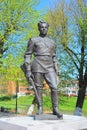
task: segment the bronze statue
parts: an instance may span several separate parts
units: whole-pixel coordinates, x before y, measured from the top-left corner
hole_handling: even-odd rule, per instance
[[[57,77],[59,73],[58,69],[58,65],[56,55],[56,46],[53,40],[48,37],[47,38],[47,33],[49,25],[47,22],[41,21],[38,24],[38,29],[40,33],[39,36],[32,38],[29,40],[28,44],[24,57],[24,62],[26,69],[26,76],[28,79],[32,77],[33,74],[33,79],[37,92],[39,98],[38,109],[38,113],[39,115],[43,113],[43,109],[42,104],[43,106],[42,99],[43,81],[45,80],[50,87],[51,91],[52,107],[53,109],[53,113],[55,116],[56,114],[58,118],[60,118],[64,116],[59,112],[58,107],[58,90],[57,92],[58,81]],[[31,62],[32,53],[34,56],[34,60]]]

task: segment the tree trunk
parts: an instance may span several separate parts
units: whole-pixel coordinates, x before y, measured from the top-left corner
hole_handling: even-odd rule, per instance
[[[86,68],[84,76],[79,78],[79,87],[78,96],[76,104],[76,109],[74,114],[80,116],[82,115],[82,109],[85,97],[85,95],[87,84],[87,66],[86,64]]]
[[[74,114],[74,115],[81,116],[82,116],[82,109],[85,97],[86,88],[85,79],[83,79],[83,83],[80,79],[79,82],[79,88],[77,100],[76,104],[76,108]]]
[[[0,39],[0,59],[2,54],[3,56],[3,49],[4,41],[3,43]]]
[[[0,38],[0,58],[2,58],[3,52],[3,44],[4,44]],[[2,63],[0,60],[0,68],[2,64]]]
[[[85,97],[86,88],[85,83],[84,85],[85,80],[83,80],[83,85],[80,80],[79,82],[79,87],[78,96],[76,104],[76,107],[78,107],[82,109]]]

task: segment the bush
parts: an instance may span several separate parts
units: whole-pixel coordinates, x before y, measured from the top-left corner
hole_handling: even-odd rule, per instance
[[[0,96],[0,101],[4,101],[11,100],[11,96],[2,96],[1,98]]]

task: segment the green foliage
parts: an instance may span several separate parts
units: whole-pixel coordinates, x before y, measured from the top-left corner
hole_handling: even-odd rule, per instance
[[[74,67],[75,71],[74,73],[77,73],[79,76],[79,70],[82,74],[80,75],[84,75],[85,70],[86,72],[86,68],[85,64],[87,61],[87,56],[86,52],[87,48],[87,14],[87,1],[85,0],[73,0],[75,1],[70,0],[70,5],[65,2],[66,1],[58,0],[55,4],[55,8],[49,10],[48,13],[46,20],[50,23],[52,32],[52,37],[54,37],[57,44],[58,44],[59,50],[61,49],[59,48],[63,48],[61,54],[60,52],[59,52],[61,60],[62,64],[64,64],[64,62],[61,57],[62,54],[65,55],[64,59],[66,59],[66,56],[68,57],[69,55],[69,60],[65,60],[66,64],[73,67]],[[63,50],[64,49],[68,55],[66,55],[64,51]],[[72,72],[70,71],[69,73],[73,73],[73,69],[72,68]],[[71,65],[69,63],[70,63],[71,61]]]
[[[32,1],[34,0],[26,0],[26,3],[25,0],[3,0],[5,1],[0,1],[0,8],[1,6],[0,17],[1,17],[0,21],[4,23],[5,25],[5,29],[7,29],[9,33],[13,31],[20,30],[22,30],[27,29],[26,24],[29,24],[29,26],[31,29],[33,25],[36,21],[35,18],[37,18],[39,14],[39,13],[35,11],[34,7],[38,4],[38,0]],[[34,23],[32,23],[33,21]]]
[[[2,57],[3,63],[3,64],[0,68],[0,73],[1,77],[5,80],[4,81],[12,80],[13,81],[21,80],[19,79],[22,78],[24,75],[21,69],[20,68],[19,64],[20,60],[19,62],[16,58],[13,58],[11,54],[9,55],[7,56],[9,57],[3,58]]]
[[[68,30],[68,16],[67,18],[65,7],[66,9],[66,3],[60,0],[61,1],[59,1],[55,3],[54,4],[55,8],[51,10],[50,8],[48,12],[47,18],[46,18],[50,25],[51,25],[50,28],[51,28],[50,31],[52,33],[50,33],[52,36],[53,37],[56,39],[57,43],[60,43],[64,45],[64,47],[66,47],[69,39]]]
[[[24,43],[26,39],[27,40],[31,37],[35,35],[36,35],[37,31],[36,30],[36,24],[39,18],[40,13],[38,12],[40,11],[35,10],[35,6],[40,2],[37,0],[25,0],[27,1],[23,0],[3,0],[3,1],[1,0],[0,3],[0,27],[1,25],[0,32],[0,55],[1,53],[3,57],[4,52],[7,52],[8,48],[11,46],[15,47],[17,50],[17,44],[20,44],[21,47]],[[18,39],[16,40],[17,42],[13,44],[13,42],[9,42],[9,37],[11,40],[12,41],[16,35],[17,36],[19,37],[16,37],[20,39],[18,42]],[[21,39],[20,38],[21,36]]]
[[[17,80],[23,77],[24,75],[20,68],[20,66],[23,62],[24,53],[26,46],[26,40],[27,42],[29,38],[37,34],[36,27],[37,22],[39,18],[40,12],[36,10],[35,11],[35,6],[40,2],[37,0],[17,0],[0,0],[0,75],[6,78],[3,80]]]
[[[6,101],[11,100],[11,96],[2,96],[1,98],[0,96],[0,101]]]

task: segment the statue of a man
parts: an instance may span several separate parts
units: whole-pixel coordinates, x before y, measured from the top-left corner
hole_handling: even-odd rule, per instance
[[[32,74],[34,78],[34,83],[36,87],[39,98],[40,99],[40,103],[38,105],[38,113],[36,114],[42,114],[43,112],[43,111],[42,104],[43,106],[42,99],[43,82],[45,80],[49,86],[51,90],[51,95],[52,103],[53,113],[55,116],[56,114],[58,118],[61,118],[63,115],[59,112],[58,107],[58,90],[57,92],[58,81],[57,77],[59,73],[58,69],[58,65],[56,55],[56,46],[53,40],[47,37],[47,33],[49,25],[47,22],[40,21],[38,24],[38,29],[40,33],[39,36],[32,38],[29,40],[27,48],[24,56],[24,60],[26,68],[26,76],[27,78],[31,77]],[[31,57],[33,53],[34,55],[34,59],[31,63]]]

